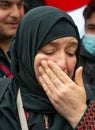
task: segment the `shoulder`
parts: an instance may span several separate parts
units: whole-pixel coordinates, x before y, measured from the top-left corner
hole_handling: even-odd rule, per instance
[[[16,99],[16,95],[18,91],[18,86],[16,87],[15,81],[14,79],[6,78],[0,78],[0,130],[7,130],[9,128],[11,130],[15,130],[13,129],[17,130],[21,130],[20,126],[18,113],[17,108]],[[7,125],[4,125],[5,124]]]

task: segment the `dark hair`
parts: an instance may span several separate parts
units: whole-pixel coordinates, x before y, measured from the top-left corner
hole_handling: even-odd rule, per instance
[[[83,14],[85,20],[89,18],[94,11],[95,13],[95,0],[91,0],[88,4],[86,8],[84,9]]]
[[[24,6],[25,12],[26,14],[29,10],[38,6],[41,6],[46,5],[45,0],[24,0]]]

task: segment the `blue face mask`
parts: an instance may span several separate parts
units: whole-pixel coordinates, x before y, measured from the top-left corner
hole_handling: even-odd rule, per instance
[[[82,40],[82,44],[86,50],[88,52],[90,52],[88,53],[94,56],[95,56],[95,35],[89,34],[85,34],[85,35]]]

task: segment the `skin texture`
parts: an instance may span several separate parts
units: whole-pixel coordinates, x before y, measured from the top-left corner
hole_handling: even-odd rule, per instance
[[[35,71],[36,76],[42,87],[46,93],[50,100],[53,105],[58,112],[69,121],[73,128],[75,128],[75,127],[81,118],[83,114],[87,107],[86,104],[86,95],[83,83],[82,76],[82,67],[78,68],[75,74],[75,82],[71,79],[73,75],[75,66],[77,61],[76,58],[76,52],[78,44],[78,41],[73,37],[63,37],[65,38],[60,38],[52,42],[41,49],[38,52],[35,57],[34,65]],[[50,47],[53,42],[56,47],[51,48],[53,47]],[[57,41],[57,46],[55,45],[56,43]]]
[[[0,1],[0,49],[1,47],[4,52],[8,52],[9,49],[10,39],[16,32],[16,30],[20,21],[24,14],[24,1],[22,0],[3,0],[5,1]]]
[[[94,34],[95,36],[95,12],[93,12],[89,18],[85,21],[85,32],[89,34]]]

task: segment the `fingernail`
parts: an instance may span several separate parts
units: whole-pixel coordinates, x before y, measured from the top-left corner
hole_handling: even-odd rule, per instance
[[[39,72],[42,72],[43,70],[41,66],[38,67]]]
[[[46,66],[47,64],[48,63],[44,60],[42,60],[41,63],[42,66]]]

